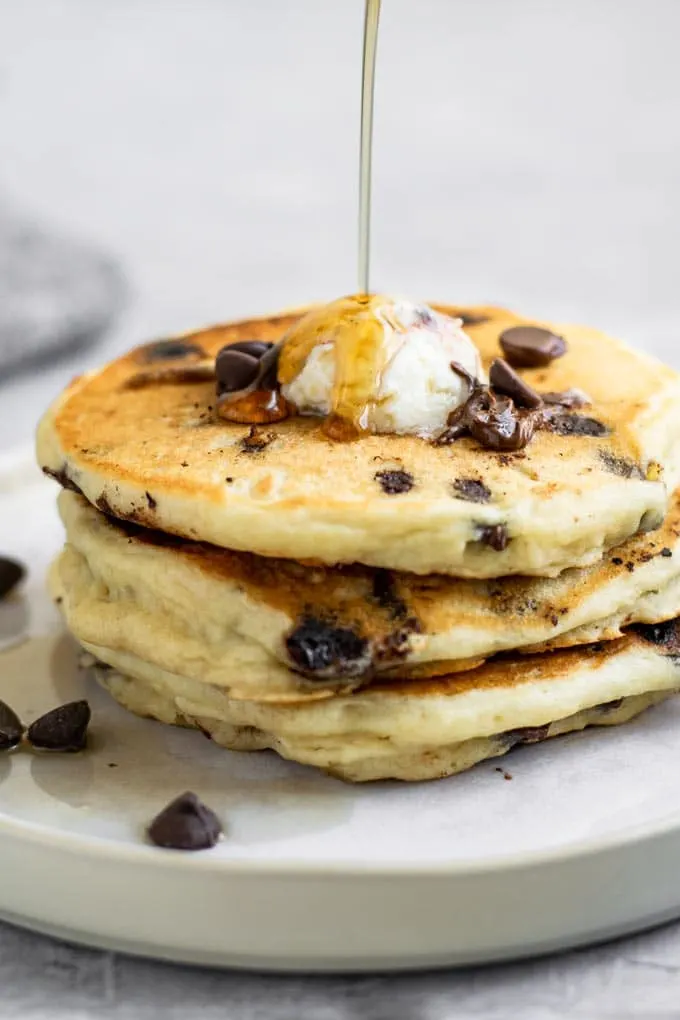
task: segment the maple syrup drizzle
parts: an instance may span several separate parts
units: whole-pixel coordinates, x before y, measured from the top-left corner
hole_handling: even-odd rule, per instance
[[[375,68],[381,0],[366,0],[364,27],[361,106],[359,205],[359,246],[358,251],[359,289],[360,293],[369,294],[370,231],[371,209],[372,152]]]

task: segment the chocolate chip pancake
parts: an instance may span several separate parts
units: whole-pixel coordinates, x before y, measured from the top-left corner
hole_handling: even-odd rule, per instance
[[[463,318],[486,367],[503,352],[513,357],[523,382],[543,394],[578,389],[588,395],[589,407],[560,406],[524,449],[512,453],[484,448],[461,418],[449,446],[411,435],[363,435],[349,442],[331,440],[318,419],[292,416],[265,426],[236,424],[216,416],[213,368],[216,353],[226,344],[247,340],[277,341],[299,316],[289,314],[231,324],[139,347],[102,370],[74,380],[41,421],[37,457],[44,470],[106,512],[153,529],[226,548],[323,564],[359,563],[420,574],[442,573],[475,579],[518,574],[553,576],[566,568],[597,562],[604,552],[637,532],[659,526],[678,475],[675,438],[680,426],[680,378],[674,371],[594,330],[578,326],[550,326],[550,331],[565,345],[544,366],[526,369],[508,349],[507,330],[538,324],[499,308],[442,309]],[[489,411],[478,401],[475,423]]]
[[[680,647],[678,620],[660,627],[642,629],[606,645],[530,657],[501,659],[471,672],[427,681],[405,681],[371,687],[353,694],[299,705],[276,705],[233,700],[221,689],[166,672],[125,653],[106,651],[107,667],[96,668],[97,679],[124,706],[135,713],[173,724],[198,727],[220,744],[238,750],[273,749],[286,758],[322,769],[347,780],[358,782],[390,778],[413,781],[445,777],[468,768],[484,759],[502,755],[519,744],[534,743],[591,725],[621,724],[680,689]]]
[[[293,561],[264,558],[179,539],[105,516],[77,494],[61,492],[58,503],[67,534],[67,547],[53,568],[53,588],[71,631],[80,642],[137,656],[157,668],[221,688],[235,698],[277,702],[324,698],[391,677],[426,676],[469,669],[498,652],[536,647],[554,648],[620,637],[622,627],[634,622],[657,623],[680,614],[680,494],[676,494],[669,514],[660,530],[631,539],[593,566],[568,570],[555,579],[511,577],[490,581],[472,581],[437,575],[426,577],[357,566],[342,568],[304,566]]]

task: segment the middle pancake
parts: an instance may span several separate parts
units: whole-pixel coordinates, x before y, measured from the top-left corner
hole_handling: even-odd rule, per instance
[[[53,567],[52,591],[59,594],[70,630],[81,642],[128,652],[163,669],[226,689],[232,698],[262,701],[292,701],[321,698],[383,679],[438,675],[468,669],[500,651],[563,647],[616,638],[629,623],[658,623],[680,614],[680,493],[676,493],[663,525],[656,532],[634,536],[591,567],[570,569],[555,578],[515,577],[477,581],[434,575],[424,577],[365,567],[314,567],[194,543],[109,518],[77,495],[64,490],[58,500],[69,543]]]

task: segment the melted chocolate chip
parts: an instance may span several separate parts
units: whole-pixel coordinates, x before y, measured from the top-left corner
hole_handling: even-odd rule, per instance
[[[511,398],[518,407],[537,408],[542,405],[542,397],[522,379],[504,359],[498,358],[491,363],[489,378],[491,386],[497,393],[501,393]]]
[[[504,524],[479,526],[477,534],[480,542],[496,551],[501,552],[507,547],[509,539],[507,528]]]
[[[675,619],[657,624],[634,624],[630,629],[648,642],[664,649],[664,653],[674,657],[680,656],[680,619]]]
[[[391,571],[384,569],[376,569],[373,576],[372,595],[382,609],[387,611],[394,620],[408,616],[408,608],[405,602],[398,593],[394,575]]]
[[[209,849],[215,846],[222,834],[222,827],[217,815],[192,792],[186,792],[175,799],[155,817],[149,826],[147,832],[150,841],[159,847],[189,851]]]
[[[42,468],[43,473],[60,484],[62,488],[75,492],[82,496],[82,491],[78,485],[74,482],[68,473],[67,465],[64,465],[60,470],[54,471],[45,467]]]
[[[147,504],[149,509],[154,510],[157,506],[157,502],[147,490],[145,493]]]
[[[148,344],[138,348],[138,353],[141,358],[148,362],[164,361],[191,357],[196,358],[208,357],[205,352],[199,345],[192,342],[181,340],[163,340]]]
[[[644,479],[644,473],[638,464],[628,458],[616,456],[607,450],[602,449],[597,452],[600,459],[607,471],[617,476],[624,478],[629,478]]]
[[[311,616],[306,616],[286,638],[286,647],[294,667],[302,672],[322,678],[334,678],[358,676],[365,672],[370,663],[369,643],[349,628],[339,627]]]
[[[402,660],[408,656],[411,650],[411,635],[422,633],[422,627],[417,617],[409,617],[404,619],[400,626],[378,642],[375,648],[375,659],[382,664],[386,665],[397,660]]]
[[[407,493],[415,486],[415,480],[411,474],[403,470],[398,469],[396,470],[382,470],[375,473],[374,478],[380,485],[384,493],[388,495],[393,495]]]
[[[0,700],[0,751],[11,750],[19,744],[23,735],[24,727],[16,713],[4,702]]]
[[[592,402],[588,395],[579,389],[574,388],[560,392],[552,391],[541,394],[544,403],[548,405],[557,405],[569,409],[582,408],[590,405]]]
[[[524,727],[504,732],[500,736],[504,744],[510,747],[520,744],[527,744],[540,742],[548,737],[549,729],[549,724],[541,726],[533,727]]]
[[[22,580],[25,576],[25,568],[17,561],[13,559],[0,556],[0,600],[9,595]]]
[[[554,433],[564,436],[600,437],[609,434],[610,431],[606,425],[594,418],[577,414],[557,414],[546,419],[545,427]]]
[[[50,711],[31,724],[27,733],[27,739],[32,746],[38,749],[66,752],[76,752],[85,748],[87,740],[87,729],[91,716],[90,708],[87,701],[81,700],[62,705]]]
[[[274,390],[278,388],[278,366],[281,350],[281,345],[272,345],[263,355],[260,362],[260,373],[258,382],[258,386],[266,390]]]
[[[564,338],[544,328],[533,326],[517,326],[504,330],[499,339],[500,345],[508,362],[515,367],[533,368],[546,366],[555,359],[564,355],[567,349],[567,345]]]
[[[536,412],[518,410],[510,398],[502,395],[498,396],[489,390],[480,390],[464,405],[463,420],[470,434],[485,448],[497,451],[514,451],[524,448],[530,441],[539,422]]]
[[[481,480],[473,479],[456,479],[453,483],[453,487],[456,498],[469,502],[482,504],[490,502],[491,497],[491,492]]]
[[[240,440],[240,446],[243,451],[250,454],[262,452],[275,438],[275,433],[264,432],[254,424],[247,435]]]
[[[660,551],[660,555],[665,558],[669,558],[673,556],[671,549],[667,547],[665,547]]]

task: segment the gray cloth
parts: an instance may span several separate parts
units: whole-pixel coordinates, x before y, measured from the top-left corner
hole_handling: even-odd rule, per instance
[[[122,306],[124,288],[120,271],[113,260],[85,243],[68,238],[30,221],[5,203],[0,205],[0,382],[10,377],[16,370],[33,362],[39,357],[49,357],[82,347],[97,340]]]

